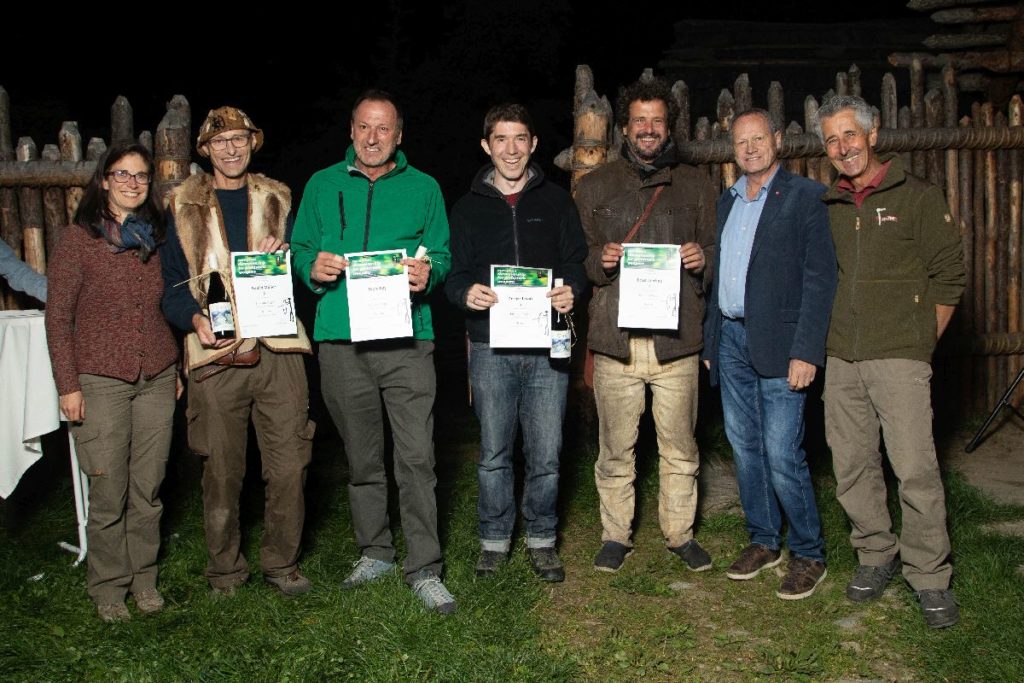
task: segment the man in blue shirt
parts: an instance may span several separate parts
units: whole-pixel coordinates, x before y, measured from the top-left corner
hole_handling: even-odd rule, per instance
[[[733,448],[740,494],[751,542],[726,572],[730,579],[746,580],[781,563],[781,529],[783,513],[788,521],[790,562],[777,596],[792,601],[810,596],[825,577],[823,538],[811,480],[803,448],[805,391],[824,362],[826,334],[838,275],[826,208],[821,199],[826,187],[782,169],[777,157],[783,136],[767,112],[754,108],[737,116],[731,129],[736,162],[744,174],[718,201],[719,249],[705,328],[704,358],[714,384],[720,382],[726,433]]]

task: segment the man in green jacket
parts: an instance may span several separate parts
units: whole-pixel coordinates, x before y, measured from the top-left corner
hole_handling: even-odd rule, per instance
[[[455,611],[456,603],[441,581],[442,561],[437,531],[433,439],[433,407],[436,383],[433,362],[433,332],[427,294],[443,282],[450,268],[448,223],[440,190],[435,180],[409,165],[398,147],[402,140],[402,114],[392,97],[386,92],[371,89],[357,99],[351,116],[351,144],[344,161],[315,173],[305,188],[291,240],[296,271],[319,298],[314,333],[319,345],[323,395],[329,411],[344,440],[350,471],[349,493],[354,530],[362,554],[342,587],[350,588],[379,578],[395,568],[395,553],[387,510],[387,478],[384,464],[383,401],[392,428],[396,481],[399,492],[402,525],[408,551],[403,567],[406,581],[428,609],[447,614]],[[404,249],[412,303],[412,338],[352,342],[344,253]]]
[[[859,602],[878,598],[899,569],[918,597],[926,624],[937,629],[954,625],[960,614],[949,584],[952,573],[944,496],[931,429],[930,360],[937,340],[946,329],[966,284],[960,236],[940,189],[905,172],[899,155],[879,156],[874,149],[879,131],[872,108],[859,97],[833,96],[818,111],[819,133],[828,155],[840,175],[826,194],[839,269],[839,279],[826,349],[827,357],[824,397],[827,439],[833,455],[838,497],[852,524],[851,542],[858,555],[859,565],[846,590],[848,599]],[[900,484],[902,531],[899,537],[892,531],[879,447],[880,426],[890,464]]]

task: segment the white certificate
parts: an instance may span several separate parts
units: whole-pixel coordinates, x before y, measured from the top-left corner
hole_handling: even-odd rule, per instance
[[[546,296],[551,287],[551,269],[525,267],[509,265],[491,265],[491,286],[497,297],[497,303],[490,308],[490,346],[494,348],[551,348],[550,331],[551,300]]]
[[[403,260],[408,256],[405,248],[393,250],[344,254],[349,263],[346,273],[351,337],[353,342],[404,337],[412,337],[410,293],[408,276]]]
[[[295,335],[297,331],[290,262],[290,251],[273,253],[253,252],[231,252],[231,275],[237,315],[235,321],[237,338],[246,338]]]
[[[678,245],[627,243],[622,245],[624,250],[620,265],[620,293],[618,315],[618,326],[623,328],[678,329],[679,317],[679,299],[681,262]]]

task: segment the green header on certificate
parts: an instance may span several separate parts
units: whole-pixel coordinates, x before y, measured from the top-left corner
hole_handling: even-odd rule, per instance
[[[640,268],[660,270],[669,270],[678,269],[680,264],[679,249],[674,246],[630,246],[624,250],[624,256],[623,263],[625,268]]]
[[[406,270],[402,262],[405,257],[404,250],[397,250],[380,253],[357,255],[353,254],[348,256],[349,262],[347,273],[347,279],[353,279],[400,275]]]
[[[288,275],[288,254],[284,252],[273,252],[275,253],[239,254],[234,254],[234,277],[242,278],[283,275]]]
[[[511,266],[493,266],[492,271],[493,286],[510,287],[549,287],[549,269]]]

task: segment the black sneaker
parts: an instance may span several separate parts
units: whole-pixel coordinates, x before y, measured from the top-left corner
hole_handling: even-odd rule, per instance
[[[916,592],[926,624],[932,628],[945,628],[955,625],[959,620],[959,609],[955,596],[951,590],[945,589],[930,589]]]
[[[481,550],[475,569],[476,576],[481,577],[485,577],[494,576],[505,562],[507,558],[507,553],[499,551]]]
[[[898,555],[882,566],[859,565],[856,570],[846,589],[846,595],[852,602],[863,602],[875,599],[881,596],[889,582],[901,570],[901,562]]]
[[[616,572],[620,570],[626,558],[632,554],[633,548],[614,541],[608,541],[603,544],[594,561],[594,568],[599,571],[608,572]]]
[[[562,582],[565,578],[565,572],[564,567],[558,555],[557,550],[553,547],[542,547],[538,548],[528,548],[528,554],[531,566],[534,572],[543,580],[549,582]]]
[[[696,572],[701,572],[711,569],[712,565],[712,561],[709,555],[699,544],[696,539],[692,539],[681,546],[667,548],[670,552],[676,555],[683,560],[689,569]]]

